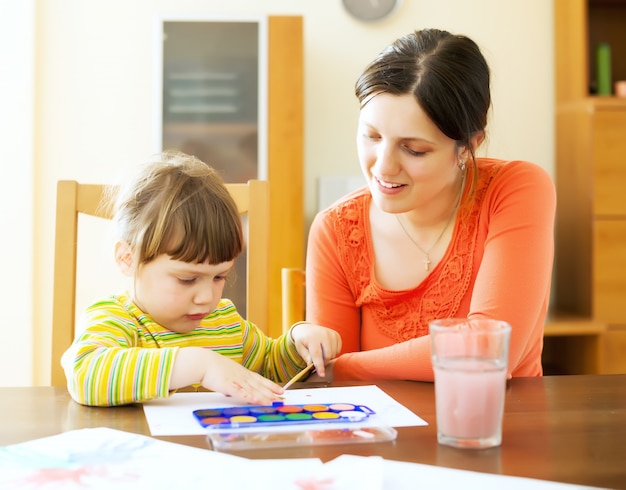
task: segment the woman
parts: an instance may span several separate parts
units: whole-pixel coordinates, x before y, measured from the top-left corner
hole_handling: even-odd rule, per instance
[[[541,167],[527,162],[478,158],[475,153],[483,141],[491,101],[489,68],[477,45],[470,38],[431,28],[411,33],[394,42],[366,67],[356,83],[356,95],[360,103],[357,145],[359,160],[368,185],[348,195],[316,216],[310,231],[307,253],[307,321],[334,329],[342,335],[342,354],[325,369],[336,380],[359,379],[404,379],[433,381],[427,323],[433,319],[451,317],[505,319],[512,327],[509,361],[509,376],[540,376],[543,325],[548,306],[553,256],[553,229],[556,200],[553,181]]]

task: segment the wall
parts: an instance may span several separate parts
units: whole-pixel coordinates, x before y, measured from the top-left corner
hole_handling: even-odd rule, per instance
[[[354,142],[358,106],[353,95],[353,82],[364,65],[393,39],[415,28],[436,27],[470,35],[481,45],[493,70],[493,107],[488,144],[484,151],[495,157],[529,159],[553,171],[553,73],[551,1],[536,0],[405,0],[393,16],[377,24],[363,24],[348,17],[339,0],[230,0],[226,2],[199,0],[111,0],[102,3],[94,0],[33,0],[37,14],[35,54],[19,42],[0,48],[0,60],[5,61],[12,50],[18,47],[26,60],[36,60],[34,157],[24,163],[34,165],[34,179],[25,174],[15,195],[34,196],[34,238],[17,251],[10,249],[11,260],[5,260],[5,278],[20,277],[35,264],[33,296],[28,298],[28,284],[2,295],[2,312],[17,304],[25,311],[33,311],[33,328],[27,314],[18,327],[28,332],[16,339],[15,348],[0,357],[0,385],[47,384],[50,328],[55,181],[62,178],[108,182],[124,167],[142,160],[154,150],[152,74],[153,24],[156,15],[274,14],[303,16],[305,36],[305,212],[309,222],[316,208],[316,183],[319,175],[359,175]],[[119,278],[107,272],[109,251],[106,240],[94,240],[93,249],[108,259],[84,259],[89,280],[79,304],[107,291]],[[34,31],[27,15],[17,15],[9,22],[3,14],[3,23],[17,22]],[[2,322],[4,338],[16,328],[14,324]],[[33,348],[30,344],[30,333],[39,339]],[[35,243],[33,260],[29,247]],[[29,375],[35,358],[35,373]]]
[[[33,183],[34,147],[34,107],[35,17],[35,0],[0,0],[0,147],[2,151],[0,166],[2,173],[0,180],[0,243],[1,276],[0,285],[0,311],[2,315],[0,330],[3,340],[0,344],[0,385],[19,385],[30,384],[33,377],[32,347],[33,321],[34,244],[33,235],[34,222]]]

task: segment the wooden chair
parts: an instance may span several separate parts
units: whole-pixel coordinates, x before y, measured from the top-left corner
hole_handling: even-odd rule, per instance
[[[80,214],[111,219],[110,211],[100,205],[107,186],[95,184],[82,184],[75,181],[59,181],[57,187],[55,253],[52,329],[51,386],[62,386],[66,384],[66,378],[60,363],[61,356],[74,340],[75,330],[75,318],[78,226]],[[268,328],[269,252],[269,185],[267,181],[252,180],[247,183],[226,184],[227,188],[233,197],[242,215],[247,215],[247,266],[246,289],[247,318],[266,332]]]
[[[282,327],[283,333],[287,332],[294,323],[305,320],[305,271],[298,268],[281,268],[281,281],[282,289],[281,293],[282,301]]]

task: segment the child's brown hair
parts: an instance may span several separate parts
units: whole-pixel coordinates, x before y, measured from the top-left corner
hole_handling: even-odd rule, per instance
[[[216,170],[194,157],[178,152],[164,152],[140,168],[136,176],[115,190],[113,204],[114,217],[118,230],[118,238],[129,243],[133,250],[138,264],[146,264],[162,254],[168,254],[172,259],[187,262],[217,264],[233,260],[242,252],[244,243],[241,219],[234,201]]]

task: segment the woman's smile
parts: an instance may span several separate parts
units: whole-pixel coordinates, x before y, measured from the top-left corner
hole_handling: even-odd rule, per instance
[[[377,177],[373,176],[372,178],[378,189],[384,194],[391,195],[399,193],[405,186],[405,184],[401,184],[388,182],[382,180]]]

